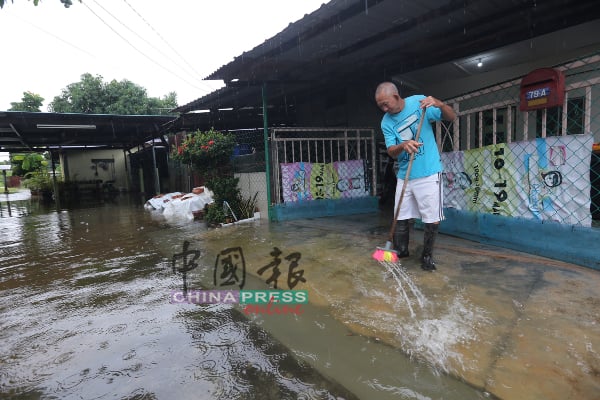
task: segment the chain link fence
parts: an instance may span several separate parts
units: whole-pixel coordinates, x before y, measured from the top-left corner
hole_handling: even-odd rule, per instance
[[[266,163],[265,151],[264,130],[259,128],[230,131],[237,139],[232,158],[232,165],[234,176],[239,179],[238,186],[241,194],[244,199],[255,200],[255,211],[259,212],[262,218],[268,218],[268,191],[266,175],[267,168]]]
[[[262,128],[224,131],[231,134],[237,139],[231,158],[231,165],[224,168],[218,173],[223,176],[233,176],[239,179],[238,186],[241,196],[247,206],[253,203],[256,211],[264,211],[264,216],[267,217],[267,188],[265,174],[266,169],[264,135]],[[206,185],[201,176],[194,172],[191,166],[170,158],[168,162],[170,174],[168,180],[168,187],[180,191],[191,192],[194,187]],[[169,138],[171,147],[175,148],[184,141],[186,133],[179,133]]]
[[[265,154],[265,137],[263,128],[226,131],[236,137],[236,143],[231,159],[231,170],[221,171],[223,175],[232,175],[239,179],[238,186],[243,199],[254,200],[255,208],[260,214],[261,218],[269,218],[269,204],[278,204],[325,199],[344,199],[374,196],[377,177],[376,155],[374,130],[366,128],[271,128],[269,135],[269,154]],[[169,167],[171,174],[169,178],[169,186],[190,192],[193,187],[205,184],[194,173],[191,167],[170,158]],[[170,138],[171,145],[175,147],[184,140],[186,134],[180,133]]]
[[[530,86],[523,86],[523,82],[532,82],[520,78],[447,100],[454,108],[458,117],[453,123],[437,123],[436,128],[438,144],[441,149],[444,166],[444,183],[445,207],[515,217],[557,222],[570,225],[595,226],[600,220],[600,149],[593,144],[599,141],[600,113],[600,52],[552,68],[537,74],[528,74],[527,78],[538,76],[538,82]],[[564,82],[554,82],[551,73],[556,73]],[[564,83],[564,99],[559,91]],[[552,101],[557,99],[559,105],[552,105]]]
[[[600,147],[593,144],[600,141],[600,101],[600,52],[549,68],[564,78],[564,98],[560,93],[560,87],[542,79],[531,87],[522,87],[523,77],[468,93],[445,101],[454,107],[458,117],[453,123],[437,123],[435,128],[444,166],[444,206],[448,208],[581,226],[600,226]],[[237,138],[232,160],[232,172],[238,179],[243,198],[257,198],[257,210],[267,213],[270,204],[295,203],[306,200],[369,196],[393,199],[393,185],[386,191],[386,175],[395,181],[393,166],[383,147],[376,147],[374,130],[369,128],[271,128],[269,135],[270,154],[265,154],[265,139],[263,128],[229,131]],[[190,189],[201,184],[186,166],[170,161],[172,186]],[[546,104],[555,100],[558,93],[558,105]]]

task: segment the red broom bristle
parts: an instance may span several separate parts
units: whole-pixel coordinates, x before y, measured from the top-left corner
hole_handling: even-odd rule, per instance
[[[380,262],[385,261],[394,263],[398,261],[398,256],[396,252],[392,250],[386,250],[381,248],[377,248],[375,252],[372,254],[372,258]]]

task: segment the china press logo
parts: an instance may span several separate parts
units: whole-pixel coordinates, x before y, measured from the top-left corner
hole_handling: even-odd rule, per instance
[[[270,315],[285,314],[292,314],[299,315],[303,313],[302,304],[308,304],[308,292],[304,290],[296,290],[295,287],[300,283],[306,283],[303,270],[300,266],[301,253],[293,251],[285,254],[275,246],[269,254],[270,258],[269,262],[263,261],[263,265],[255,272],[260,276],[265,278],[265,283],[274,288],[265,290],[243,290],[246,279],[246,261],[241,247],[233,247],[224,249],[217,255],[213,273],[213,284],[222,289],[208,290],[187,290],[187,273],[199,266],[198,261],[201,255],[201,251],[192,249],[188,241],[184,241],[182,252],[173,255],[171,264],[174,273],[181,272],[183,279],[183,290],[173,290],[170,294],[170,303],[175,304],[181,303],[200,304],[242,304],[244,314],[266,314]],[[277,289],[283,274],[288,290]],[[236,287],[240,290],[224,289],[228,287]],[[282,271],[279,267],[288,267]]]
[[[308,303],[308,292],[305,290],[192,290],[185,291],[179,290],[173,290],[170,294],[170,303],[175,304],[185,303],[194,304],[240,304],[243,308],[242,310],[245,315],[252,314],[281,315],[288,314],[301,315],[304,311],[301,306]]]

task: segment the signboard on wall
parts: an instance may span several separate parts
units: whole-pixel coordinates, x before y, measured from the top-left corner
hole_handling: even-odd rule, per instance
[[[555,221],[565,224],[591,226],[590,201],[590,166],[593,136],[589,134],[542,138],[529,141],[497,144],[467,151],[442,153],[444,194],[444,207],[483,213],[548,221]]]
[[[364,160],[350,160],[330,163],[280,163],[281,170],[283,197],[285,203],[309,200],[347,198],[364,197],[370,195],[365,175]]]

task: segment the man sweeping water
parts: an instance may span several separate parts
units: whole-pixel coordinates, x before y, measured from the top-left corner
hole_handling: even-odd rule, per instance
[[[385,113],[380,124],[389,156],[398,161],[398,167],[395,206],[397,220],[393,240],[394,248],[400,258],[409,257],[409,245],[410,219],[420,218],[424,224],[424,245],[421,257],[421,266],[423,270],[432,271],[436,269],[433,257],[433,249],[440,221],[444,218],[443,213],[442,182],[441,177],[442,165],[431,122],[444,120],[452,121],[457,117],[452,107],[431,96],[417,95],[402,98],[395,84],[391,82],[382,82],[376,89],[375,100],[379,108]],[[422,125],[419,137],[415,137],[421,117],[427,120]]]

